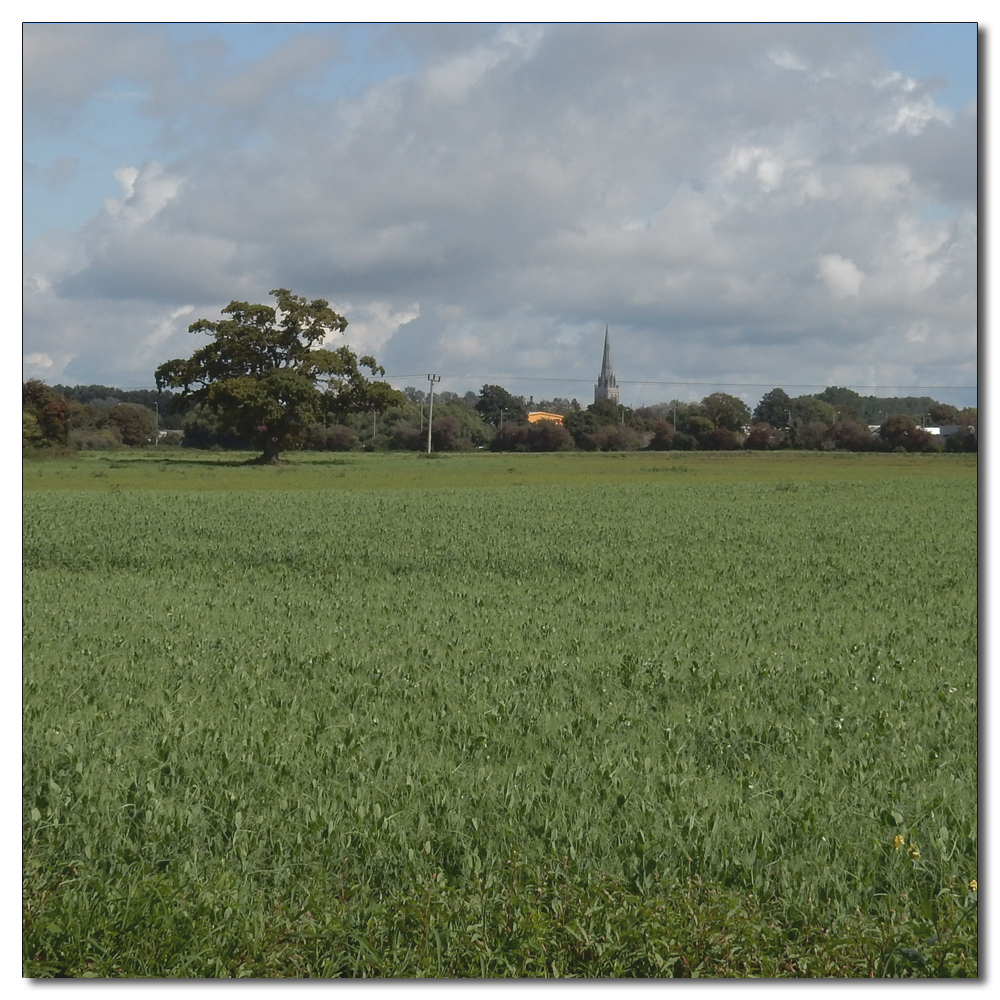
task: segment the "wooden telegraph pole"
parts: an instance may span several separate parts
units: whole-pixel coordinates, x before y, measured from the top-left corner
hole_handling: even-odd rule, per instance
[[[427,434],[427,451],[428,457],[431,453],[432,441],[431,433],[433,410],[433,406],[434,384],[441,381],[441,376],[428,373],[427,377],[430,384],[430,395]]]

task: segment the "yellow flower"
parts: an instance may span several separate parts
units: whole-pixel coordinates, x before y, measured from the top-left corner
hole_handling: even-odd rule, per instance
[[[904,837],[898,834],[893,838],[893,843],[894,849],[899,850],[903,846],[904,842]]]
[[[912,841],[909,845],[908,850],[909,856],[914,860],[918,859],[920,855],[918,847]]]
[[[978,883],[977,879],[972,879],[968,884],[970,889],[974,892],[978,892]]]

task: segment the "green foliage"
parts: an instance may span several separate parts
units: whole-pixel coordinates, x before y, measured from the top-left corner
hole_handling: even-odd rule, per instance
[[[742,447],[742,438],[732,431],[724,427],[715,427],[702,434],[698,440],[698,449],[714,451],[737,450]]]
[[[190,359],[173,359],[156,370],[157,387],[182,387],[181,399],[199,402],[216,415],[223,427],[259,443],[267,461],[276,462],[280,451],[299,443],[305,428],[331,415],[370,409],[380,411],[404,398],[384,382],[370,382],[359,369],[366,366],[373,374],[385,374],[370,355],[359,359],[345,345],[333,350],[320,347],[327,336],[346,330],[347,320],[332,310],[324,299],[310,301],[279,288],[270,293],[277,299],[278,308],[234,301],[221,311],[230,318],[217,321],[199,320],[188,329],[211,334],[215,341],[196,351]]]
[[[572,410],[564,416],[564,425],[579,449],[586,451],[627,451],[642,448],[645,442],[641,433],[649,421],[636,415],[634,411],[611,400],[604,399],[591,404],[585,410]]]
[[[742,445],[745,450],[774,450],[783,446],[787,440],[784,432],[776,428],[766,421],[754,423]]]
[[[674,443],[677,433],[672,424],[665,420],[659,420],[654,424],[652,436],[647,446],[649,450],[658,451],[667,451],[674,449]]]
[[[947,436],[945,442],[945,450],[949,452],[978,452],[978,437],[976,433],[971,430],[966,432]]]
[[[789,426],[792,401],[785,391],[779,388],[775,388],[764,395],[753,412],[752,419],[755,424],[766,423],[777,429],[784,429]]]
[[[305,450],[324,451],[352,451],[360,448],[361,444],[359,437],[352,428],[342,425],[327,427],[321,424],[311,424],[304,430],[302,446]]]
[[[741,431],[742,427],[750,422],[751,414],[746,405],[739,399],[723,392],[715,392],[703,398],[700,405],[704,415],[711,419],[715,426],[735,433]]]
[[[411,456],[355,456],[300,470],[326,489],[295,490],[296,469],[248,470],[209,464],[203,478],[247,475],[255,490],[185,489],[190,460],[154,489],[118,489],[118,474],[141,485],[145,465],[94,458],[79,464],[94,488],[28,491],[24,498],[23,777],[24,974],[31,976],[976,976],[977,732],[976,490],[974,462],[961,456],[652,455],[473,455],[424,464]],[[516,480],[548,471],[583,477],[525,491]],[[384,466],[393,488],[366,488],[360,478]],[[456,468],[465,488],[426,488]]]
[[[618,452],[639,450],[644,445],[643,437],[638,431],[625,424],[606,424],[597,428],[593,435],[593,441],[596,448],[601,451],[608,452],[612,451]]]
[[[43,438],[43,434],[35,414],[27,410],[22,410],[22,448],[27,449],[39,444]]]
[[[111,451],[120,450],[123,446],[120,434],[116,429],[105,426],[100,428],[88,428],[71,430],[69,444],[80,451]]]
[[[698,413],[692,413],[687,418],[685,424],[688,432],[697,439],[701,437],[714,429],[714,422],[708,417]]]
[[[432,446],[435,451],[464,451],[484,447],[491,441],[494,432],[467,403],[450,393],[451,398],[439,403],[435,396]],[[402,406],[390,408],[380,421],[381,434],[387,439],[390,448],[417,451],[425,451],[427,443],[427,420],[429,413],[429,405],[411,402]],[[364,418],[359,414],[354,420],[359,429],[364,427]],[[370,431],[370,416],[367,427]]]
[[[815,398],[833,405],[839,417],[845,417],[867,424],[881,423],[888,414],[902,414],[918,418],[929,413],[931,408],[943,406],[930,397],[886,397],[862,396],[850,389],[833,386],[817,394]]]
[[[860,411],[864,406],[864,398],[854,390],[845,387],[829,386],[823,392],[817,393],[815,398],[819,399],[835,407],[850,407]]]
[[[793,425],[797,428],[814,424],[818,424],[825,428],[830,426],[837,420],[837,410],[833,405],[813,396],[801,396],[790,400],[790,407]]]
[[[928,407],[928,418],[932,426],[949,425],[954,425],[959,423],[959,410],[952,405],[935,403]]]
[[[541,420],[531,424],[516,425],[512,427],[505,426],[503,431],[496,434],[490,445],[492,451],[547,452],[565,451],[574,448],[573,437],[565,426],[549,420]]]
[[[835,448],[853,451],[863,451],[871,449],[873,445],[871,432],[867,426],[855,420],[841,419],[826,431],[826,440],[830,440]]]
[[[253,448],[253,441],[250,437],[241,435],[223,424],[218,415],[205,405],[195,404],[183,419],[183,442],[186,447],[201,449],[221,448],[243,450]]]
[[[895,415],[888,418],[880,427],[878,431],[879,437],[886,447],[893,449],[901,449],[908,452],[929,450],[932,442],[931,435],[916,424],[913,419],[905,415]]]
[[[514,396],[500,386],[496,385],[484,385],[475,404],[475,408],[484,422],[496,427],[500,426],[501,422],[521,423],[526,420],[527,410],[523,398]]]
[[[562,397],[555,397],[554,399],[548,400],[541,400],[532,408],[542,411],[564,415],[581,409],[580,404],[576,399],[570,399]]]
[[[169,390],[140,389],[128,390],[96,384],[71,386],[58,384],[52,388],[69,401],[83,405],[113,401],[111,405],[118,403],[131,403],[141,405],[151,409],[159,408],[161,427],[166,427],[171,404],[175,404],[173,409],[185,412],[185,406],[177,407],[174,393]]]
[[[123,444],[127,446],[133,446],[150,443],[153,439],[157,428],[156,415],[154,411],[138,404],[122,403],[111,408],[107,414],[107,425],[117,431]]]
[[[22,384],[23,438],[23,446],[32,447],[53,447],[66,445],[68,441],[69,423],[69,414],[66,400],[46,384],[37,379],[32,379]]]

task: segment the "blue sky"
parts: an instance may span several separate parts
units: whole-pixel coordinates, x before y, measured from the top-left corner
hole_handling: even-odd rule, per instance
[[[141,113],[137,87],[123,78],[90,100],[79,117],[58,130],[33,128],[26,122],[23,159],[33,167],[73,158],[80,162],[70,178],[68,165],[48,178],[27,176],[24,192],[24,244],[46,229],[79,227],[108,198],[119,193],[113,174],[118,165],[161,153],[158,123]],[[332,30],[329,24],[199,25],[165,25],[165,29],[180,46],[218,37],[229,48],[223,59],[231,68],[258,60],[292,37],[305,33],[334,32],[342,41],[341,60],[328,66],[316,86],[328,94],[352,95],[390,75],[414,71],[418,58],[402,44],[378,45],[385,32],[373,25],[346,25]],[[957,113],[977,97],[976,24],[899,24],[867,26],[875,49],[883,55],[888,66],[916,79],[943,78],[934,98]]]
[[[170,153],[159,121],[142,111],[143,89],[126,76],[112,81],[77,109],[69,120],[35,122],[29,115],[25,122],[23,157],[30,168],[25,179],[23,240],[26,245],[47,228],[73,229],[81,225],[100,207],[104,199],[119,194],[114,172],[120,165]],[[254,64],[297,35],[335,35],[340,43],[337,62],[332,61],[310,85],[314,93],[350,96],[392,74],[413,71],[417,62],[402,45],[378,45],[382,33],[376,26],[313,24],[173,24],[144,27],[151,34],[164,33],[180,48],[214,41],[226,46],[218,61],[231,69]],[[51,166],[62,163],[63,170]]]
[[[275,284],[328,298],[352,321],[346,338],[402,374],[429,371],[459,375],[508,374],[512,391],[535,392],[534,377],[593,379],[605,323],[611,324],[619,377],[648,378],[634,402],[705,395],[685,382],[737,383],[752,404],[759,384],[974,385],[976,376],[976,26],[971,24],[815,25],[236,25],[35,25],[26,27],[24,132],[25,374],[66,382],[149,385],[154,364],[193,348],[186,324],[241,296],[262,300]],[[588,396],[586,383],[551,382],[544,393]],[[974,390],[935,393],[974,404]]]
[[[869,27],[875,46],[883,55],[891,67],[911,77],[923,79],[939,76],[943,78],[943,86],[935,97],[938,101],[957,113],[977,98],[977,25],[971,22],[961,23],[909,24],[874,26]]]

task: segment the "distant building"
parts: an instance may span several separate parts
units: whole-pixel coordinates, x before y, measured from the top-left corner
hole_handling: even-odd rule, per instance
[[[595,403],[604,400],[610,400],[617,404],[619,400],[619,391],[612,367],[608,328],[606,327],[603,358],[601,372],[595,387]]]
[[[550,421],[563,426],[564,420],[562,414],[548,412],[546,411],[534,411],[527,414],[527,419],[529,423],[535,423],[541,421]]]

